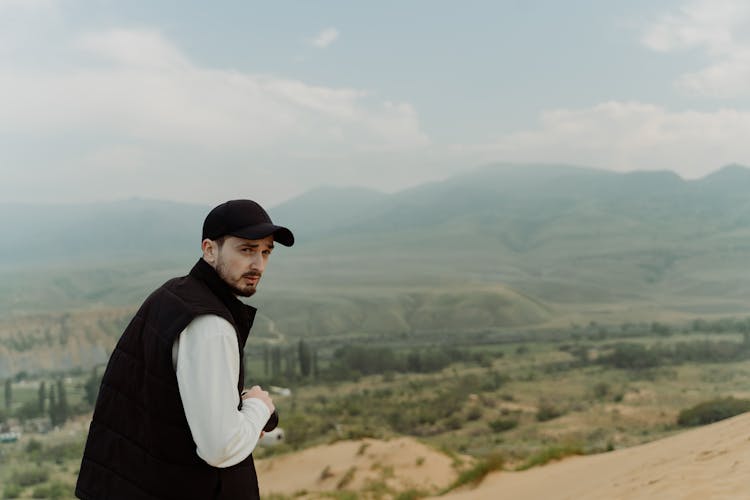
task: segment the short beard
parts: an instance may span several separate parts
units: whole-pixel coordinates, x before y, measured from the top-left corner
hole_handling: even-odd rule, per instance
[[[256,287],[239,288],[232,284],[223,264],[220,260],[216,265],[215,269],[218,275],[233,292],[236,295],[242,297],[251,297],[257,291]],[[242,276],[261,276],[257,273],[246,273]]]

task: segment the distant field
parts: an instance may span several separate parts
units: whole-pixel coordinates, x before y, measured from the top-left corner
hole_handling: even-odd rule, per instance
[[[684,408],[721,396],[749,397],[750,380],[750,199],[746,186],[750,170],[732,166],[697,182],[662,173],[617,174],[556,165],[531,168],[491,166],[466,175],[392,194],[332,189],[315,192],[275,208],[274,218],[293,228],[299,238],[295,247],[276,249],[257,296],[249,301],[260,309],[247,349],[248,382],[289,386],[295,396],[278,400],[288,444],[259,454],[284,453],[337,439],[411,435],[451,453],[468,453],[481,460],[499,453],[507,468],[528,467],[561,455],[605,451],[677,432],[676,415]],[[35,383],[65,378],[79,414],[69,433],[26,436],[21,443],[0,447],[0,482],[25,483],[19,496],[48,496],[72,483],[89,405],[81,398],[92,369],[105,363],[123,328],[143,299],[168,278],[186,274],[198,257],[197,223],[207,208],[138,200],[104,205],[58,207],[53,220],[20,221],[7,215],[0,223],[28,231],[0,252],[0,378],[18,383],[15,401],[0,416],[2,422],[33,411]],[[94,233],[63,224],[79,219],[65,214],[84,215]],[[317,368],[303,375],[302,358]],[[59,250],[48,258],[46,248]]]
[[[635,322],[616,325],[590,324],[558,329],[452,334],[422,334],[401,337],[313,338],[311,344],[319,356],[319,375],[301,376],[296,340],[273,338],[255,339],[247,349],[248,382],[290,387],[293,396],[274,396],[287,437],[287,443],[277,448],[257,450],[256,457],[287,453],[336,440],[409,435],[451,455],[469,454],[480,462],[489,456],[501,456],[506,469],[532,467],[566,454],[596,453],[633,445],[678,432],[677,417],[680,411],[711,399],[729,396],[750,399],[750,319],[721,321],[697,321],[676,324]],[[74,416],[62,429],[45,435],[28,431],[19,443],[0,446],[0,483],[23,496],[57,490],[70,493],[79,462],[89,409],[84,389],[91,372],[74,371],[62,377]],[[26,375],[14,382],[11,415],[27,404],[35,405],[41,380],[51,385],[62,376],[50,373],[42,375]],[[346,364],[341,348],[363,345],[362,355],[373,357]],[[266,349],[279,348],[282,359],[277,372],[264,361]],[[440,362],[433,369],[424,364],[429,359]],[[371,368],[377,372],[369,375],[357,372]],[[392,359],[395,365],[382,364],[384,358]],[[411,362],[417,352],[422,364]],[[449,358],[440,358],[440,353],[452,353]]]

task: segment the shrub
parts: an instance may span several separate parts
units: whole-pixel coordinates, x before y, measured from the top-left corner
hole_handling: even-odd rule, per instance
[[[613,366],[617,368],[635,370],[640,370],[654,367],[659,365],[661,361],[655,349],[647,349],[644,345],[635,343],[619,343],[614,345],[613,352],[606,356],[599,358],[600,363]]]
[[[551,461],[561,459],[568,456],[577,455],[583,455],[584,453],[582,446],[575,444],[569,444],[565,445],[558,445],[549,447],[531,456],[518,470],[525,470],[536,466],[543,465]]]
[[[606,397],[610,392],[610,385],[605,382],[600,382],[595,385],[593,389],[594,397],[597,399],[602,399]]]
[[[449,417],[444,421],[444,427],[448,430],[457,430],[462,428],[464,422],[462,418],[458,415],[453,415]]]
[[[334,476],[334,475],[331,470],[330,465],[326,465],[326,467],[322,470],[320,475],[319,477],[319,481],[323,481],[330,478]]]
[[[497,390],[507,382],[509,378],[506,375],[490,370],[483,376],[481,383],[479,385],[479,390],[483,392],[491,392]]]
[[[26,447],[26,451],[28,454],[32,454],[38,452],[42,450],[42,444],[41,442],[37,440],[32,438],[28,443]]]
[[[680,412],[677,421],[678,425],[683,426],[693,426],[704,425],[722,420],[745,412],[750,411],[750,400],[744,399],[736,399],[732,397],[716,399],[704,402]]]
[[[428,496],[428,493],[418,490],[414,489],[410,489],[400,493],[395,497],[395,500],[417,500]]]
[[[358,456],[359,456],[363,455],[366,450],[370,445],[370,443],[362,443],[359,448],[356,454]]]
[[[469,409],[466,414],[466,420],[469,421],[474,421],[479,420],[482,416],[482,409],[478,407],[474,406]]]
[[[540,422],[548,421],[558,417],[564,414],[562,410],[556,407],[549,403],[541,402],[536,415],[536,419]]]
[[[17,484],[13,483],[9,483],[4,487],[3,492],[3,498],[7,498],[10,499],[15,498],[19,498],[24,489],[23,487]]]
[[[354,478],[356,471],[356,467],[350,467],[344,475],[338,482],[335,489],[340,490],[344,488],[349,485]]]
[[[448,489],[448,491],[467,484],[478,485],[490,472],[502,469],[504,462],[504,458],[498,454],[492,454],[478,461],[474,466],[460,473],[458,477]]]
[[[328,492],[327,495],[330,498],[334,500],[359,500],[358,492],[346,491],[334,491],[332,492]]]
[[[74,460],[78,461],[82,455],[85,443],[83,440],[77,440],[68,442],[56,444],[45,448],[44,453],[45,459],[48,460],[53,461],[58,464],[61,464],[68,460]]]
[[[54,482],[36,487],[32,493],[32,498],[53,500],[69,498],[73,495],[73,488],[66,484],[55,480]]]
[[[514,418],[499,418],[489,422],[488,424],[492,431],[497,433],[506,431],[514,428],[518,426],[518,419]]]
[[[49,477],[49,469],[38,467],[32,467],[34,468],[29,468],[17,470],[11,475],[11,482],[23,487],[30,486],[46,482]]]

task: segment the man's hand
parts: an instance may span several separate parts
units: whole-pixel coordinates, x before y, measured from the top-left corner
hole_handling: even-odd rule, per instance
[[[271,413],[275,410],[275,407],[272,400],[267,391],[263,390],[260,386],[256,385],[249,389],[245,389],[242,394],[242,398],[243,400],[251,398],[255,398],[259,399],[265,403]]]

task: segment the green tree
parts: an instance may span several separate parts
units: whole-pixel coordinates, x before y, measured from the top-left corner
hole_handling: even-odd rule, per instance
[[[68,419],[70,411],[69,409],[66,392],[65,386],[63,378],[59,378],[57,382],[58,416],[60,424],[64,423]]]
[[[6,379],[4,389],[5,409],[10,410],[12,403],[12,382],[10,379]]]
[[[419,351],[412,351],[407,355],[406,360],[406,369],[411,372],[422,372],[422,363],[421,356]]]
[[[84,385],[85,399],[88,404],[92,406],[95,404],[97,396],[100,383],[100,378],[97,372],[97,368],[94,367]]]
[[[39,411],[39,406],[37,401],[30,400],[23,403],[20,407],[15,409],[15,416],[24,421],[35,418],[45,415]]]
[[[292,345],[285,351],[285,375],[288,381],[294,378],[296,371],[296,360],[295,351]]]
[[[271,367],[271,371],[272,377],[276,378],[280,375],[281,371],[281,350],[279,346],[274,346],[272,352]]]
[[[612,353],[606,356],[602,356],[599,361],[604,364],[608,364],[623,369],[640,370],[654,367],[660,365],[660,359],[655,349],[647,349],[644,345],[635,343],[620,343],[615,345]]]
[[[309,377],[311,373],[312,357],[310,346],[303,340],[301,338],[298,343],[298,361],[299,359],[300,372],[303,377]]]
[[[46,394],[46,385],[45,381],[42,381],[39,386],[38,391],[38,408],[39,414],[43,414],[45,410],[45,404],[47,395]]]
[[[726,398],[720,398],[704,402],[690,408],[681,411],[678,417],[678,424],[682,426],[690,426],[705,425],[732,417],[736,415],[750,411],[750,400],[744,399],[736,399],[731,396]]]
[[[244,368],[244,380],[243,384],[247,382],[248,380],[252,380],[251,367],[249,360],[250,356],[248,353],[244,352],[240,355],[242,355]]]
[[[652,322],[650,328],[652,333],[663,336],[667,336],[671,334],[671,330],[668,325],[657,322]]]
[[[398,371],[403,369],[403,363],[396,356],[392,348],[388,347],[365,346],[359,345],[347,345],[337,349],[334,353],[334,358],[331,364],[332,374],[338,377],[353,373],[358,373],[364,375],[383,373],[387,371]]]
[[[58,425],[58,409],[57,400],[55,392],[55,385],[51,385],[49,392],[49,397],[48,412],[51,423],[54,426]]]

